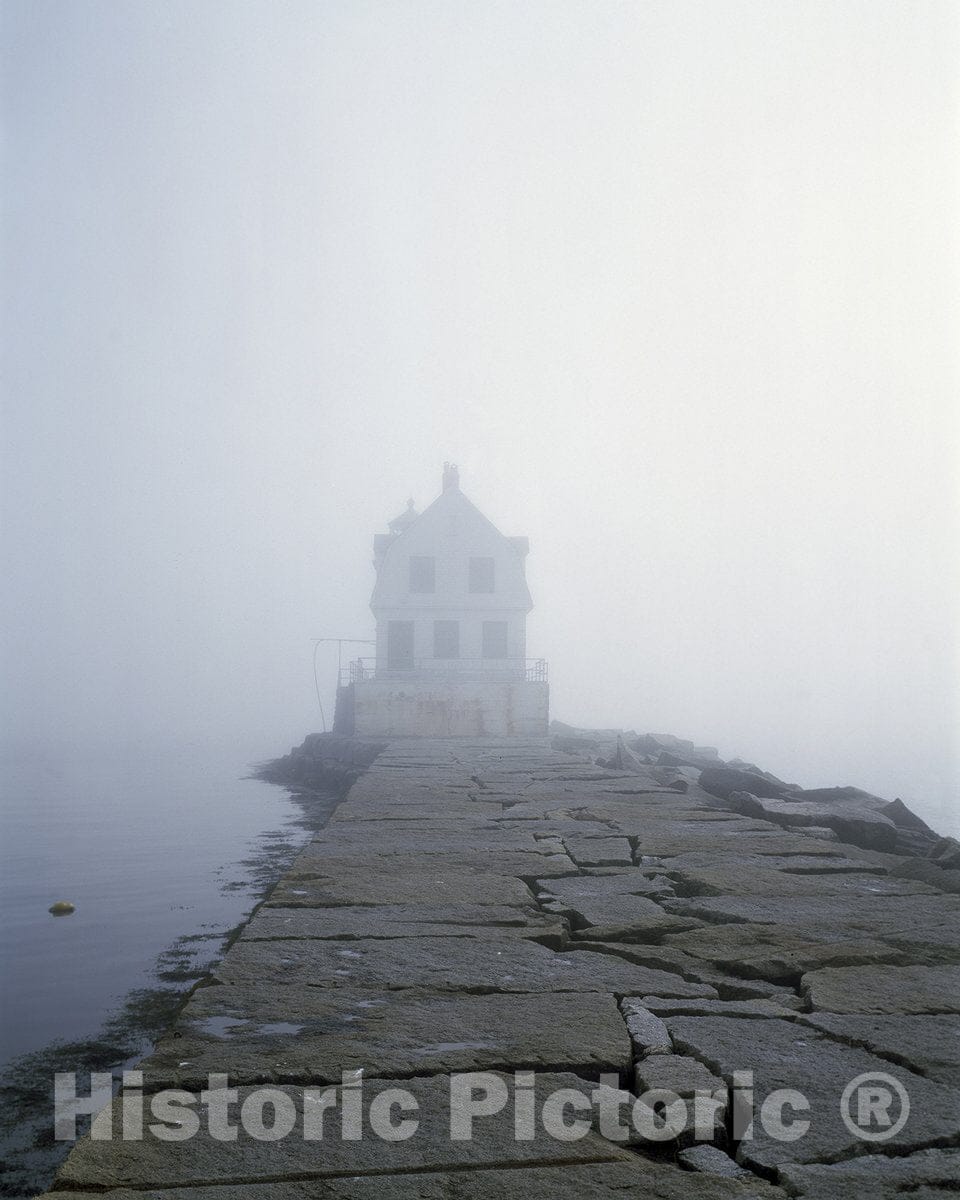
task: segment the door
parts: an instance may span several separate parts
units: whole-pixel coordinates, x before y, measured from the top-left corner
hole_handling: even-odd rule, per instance
[[[433,650],[434,658],[441,659],[455,659],[459,657],[459,622],[451,620],[434,621],[433,632]]]
[[[389,670],[412,670],[414,666],[414,623],[410,621],[389,621],[387,633],[387,665]]]

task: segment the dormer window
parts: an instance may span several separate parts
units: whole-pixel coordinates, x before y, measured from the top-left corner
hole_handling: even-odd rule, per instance
[[[409,560],[409,592],[414,593],[435,593],[435,558],[428,556],[411,556]]]
[[[470,593],[493,593],[495,589],[495,560],[491,557],[471,557],[469,561],[469,582],[468,589]]]

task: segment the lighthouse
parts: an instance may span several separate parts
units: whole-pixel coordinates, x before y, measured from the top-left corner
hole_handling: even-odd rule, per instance
[[[444,464],[441,494],[419,514],[412,501],[374,540],[375,583],[370,605],[376,621],[376,657],[352,663],[338,693],[338,729],[361,736],[420,737],[546,736],[548,719],[547,663],[527,658],[526,617],[533,606],[525,574],[528,538],[504,536],[461,491],[457,466]]]

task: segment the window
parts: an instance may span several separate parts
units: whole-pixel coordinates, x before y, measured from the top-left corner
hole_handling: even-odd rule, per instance
[[[390,620],[387,626],[387,665],[389,670],[411,670],[414,666],[414,623],[410,621],[402,621]]]
[[[409,591],[416,593],[435,593],[435,558],[425,556],[412,556],[409,560]]]
[[[484,621],[482,628],[482,658],[487,659],[502,659],[508,657],[507,636],[507,621]]]
[[[450,620],[439,620],[434,622],[434,657],[441,659],[454,659],[459,657],[459,622]]]
[[[490,557],[471,557],[469,561],[469,593],[494,593],[495,568],[494,559]]]

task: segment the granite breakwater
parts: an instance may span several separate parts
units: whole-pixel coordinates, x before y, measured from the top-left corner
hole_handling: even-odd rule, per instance
[[[555,729],[553,739],[355,741],[315,735],[269,769],[270,777],[301,790],[337,777],[349,789],[327,824],[302,851],[146,1060],[127,1112],[147,1106],[142,1136],[125,1138],[122,1097],[98,1120],[101,1139],[81,1139],[62,1167],[52,1195],[160,1195],[176,1200],[300,1200],[305,1197],[415,1199],[608,1197],[933,1197],[960,1182],[960,846],[929,831],[905,806],[847,788],[805,793],[747,763],[721,763],[715,752],[675,739]],[[177,1090],[181,1101],[156,1113],[150,1103]]]

